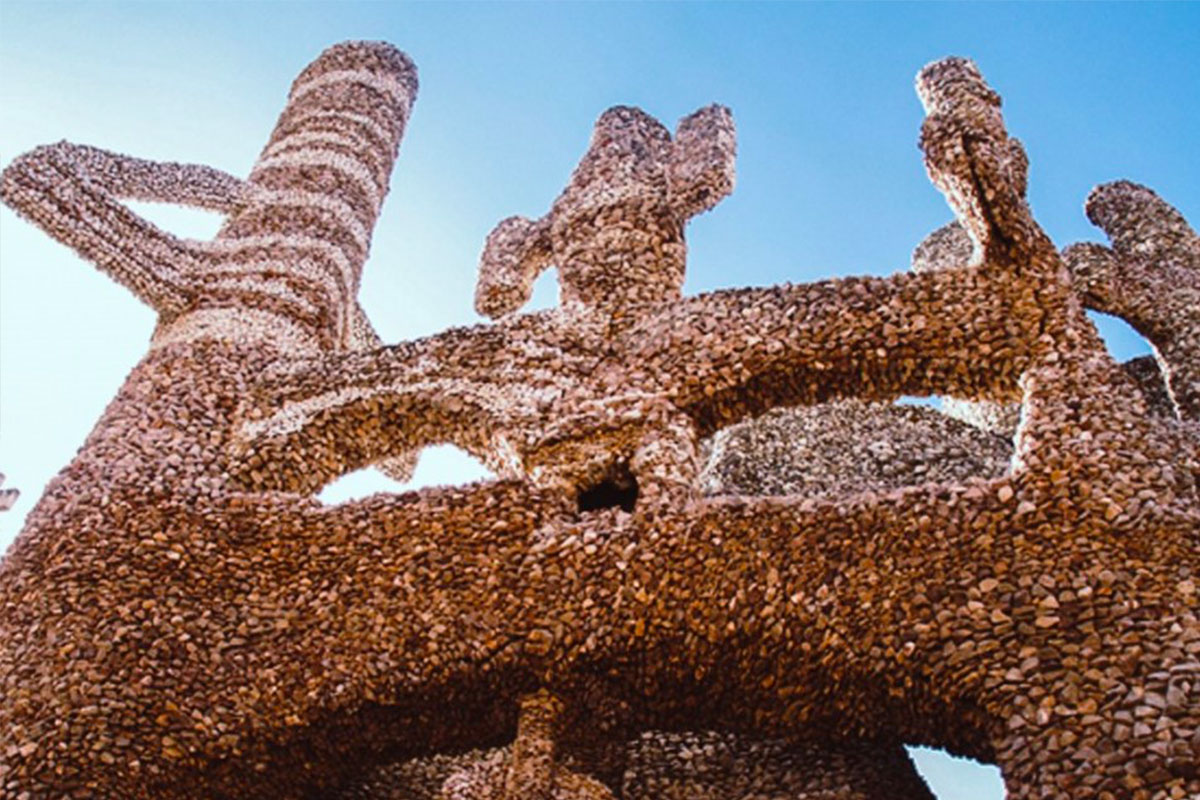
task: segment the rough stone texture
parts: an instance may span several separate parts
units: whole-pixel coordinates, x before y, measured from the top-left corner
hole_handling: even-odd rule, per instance
[[[548,267],[557,265],[562,308],[570,310],[601,310],[619,318],[627,308],[679,299],[687,261],[683,230],[687,219],[714,206],[733,190],[736,140],[731,111],[713,104],[680,120],[674,140],[662,124],[638,108],[619,106],[604,112],[595,124],[589,149],[548,214],[535,222],[517,216],[505,219],[489,234],[480,263],[475,306],[480,313],[497,319],[515,311],[530,298],[534,281]]]
[[[969,266],[679,297],[684,221],[730,188],[733,129],[720,108],[686,119],[673,140],[644,113],[619,108],[602,117],[594,145],[546,219],[488,242],[480,280],[512,312],[527,280],[520,240],[563,270],[564,306],[388,347],[371,343],[354,293],[417,84],[411,62],[389,45],[353,43],[332,47],[298,77],[269,145],[245,182],[202,168],[138,161],[62,143],[20,157],[3,172],[2,199],[122,282],[161,315],[152,344],[75,458],[50,485],[0,567],[0,781],[5,797],[324,797],[422,768],[443,797],[604,796],[613,791],[739,797],[752,785],[799,796],[928,797],[899,744],[919,741],[999,764],[1012,798],[1185,798],[1200,794],[1200,623],[1197,619],[1200,435],[1194,418],[1196,239],[1141,190],[1096,205],[1115,255],[1070,262],[1092,300],[1137,316],[1167,364],[1175,414],[1151,415],[1140,385],[1108,356],[1072,287],[1069,270],[1025,204],[1025,154],[1004,128],[999,99],[968,60],[946,58],[919,73],[926,166],[973,242]],[[701,439],[772,409],[847,399],[886,403],[907,394],[1022,405],[1008,470],[995,478],[946,476],[883,492],[848,480],[844,494],[704,497],[699,483]],[[347,471],[447,441],[468,450],[505,476],[501,480],[321,506],[312,493]],[[125,195],[206,205],[230,216],[212,243],[180,242],[117,203]]]
[[[728,798],[760,798],[764,800],[832,800],[844,798],[933,798],[903,749],[866,741],[832,747],[826,742],[785,743],[780,741],[749,741],[743,737],[711,733],[689,734],[645,734],[630,745],[629,764],[622,787],[622,797],[632,800],[724,800]]]
[[[911,268],[918,272],[978,267],[982,263],[983,251],[960,222],[955,221],[935,230],[914,250],[911,260]],[[1005,436],[1013,436],[1019,423],[1020,404],[1016,402],[1004,403],[982,400],[966,400],[950,396],[943,399],[942,411],[948,415],[984,431]],[[1024,175],[1027,170],[1026,164],[1022,168],[1021,193],[1024,193]],[[1019,149],[1020,145],[1013,140],[1013,146]]]
[[[1126,361],[1122,365],[1126,372],[1135,382],[1141,391],[1149,414],[1169,419],[1174,418],[1176,413],[1164,376],[1156,357],[1152,356],[1141,356]]]
[[[1150,244],[1139,249],[1144,250],[1172,241],[1191,243],[1190,256],[1186,246],[1177,246],[1166,256],[1133,267],[1139,271],[1120,288],[1113,288],[1116,277],[1110,272],[1116,257],[1106,248],[1094,244],[1071,245],[1063,251],[1063,257],[1075,275],[1074,288],[1081,293],[1085,307],[1140,320],[1140,331],[1170,328],[1158,337],[1178,364],[1174,368],[1179,376],[1186,376],[1189,363],[1196,364],[1198,344],[1191,333],[1199,327],[1196,308],[1200,299],[1193,296],[1200,248],[1182,216],[1144,188],[1124,182],[1095,190],[1087,208],[1101,208],[1104,191],[1142,193],[1147,202],[1156,203],[1155,214],[1140,213]],[[917,271],[953,269],[971,265],[978,251],[962,224],[954,221],[931,233],[913,252],[912,268]],[[942,412],[985,431],[1011,436],[1019,424],[1020,404],[965,400],[946,396],[941,404]],[[1140,356],[1122,364],[1142,389],[1151,414],[1174,416],[1172,396],[1163,376],[1171,371],[1170,363],[1155,364]],[[1093,221],[1103,218],[1118,226],[1110,212],[1088,210]],[[1165,285],[1180,268],[1189,270],[1178,285]],[[1182,386],[1195,385],[1195,374],[1190,379],[1182,377],[1176,381]],[[1156,306],[1160,296],[1171,295],[1164,306]],[[1138,249],[1126,235],[1126,249]],[[1137,300],[1126,296],[1129,291],[1139,295]],[[1153,315],[1157,323],[1146,322]]]
[[[831,498],[869,491],[881,492],[924,483],[961,483],[971,478],[990,479],[1004,475],[1012,455],[1012,439],[982,431],[926,407],[860,403],[851,399],[806,408],[774,410],[752,421],[736,424],[716,433],[710,445],[711,454],[701,474],[701,485],[707,494],[781,495],[792,494],[815,498]]]
[[[1200,421],[1200,240],[1181,214],[1148,188],[1128,181],[1118,181],[1097,187],[1088,197],[1085,207],[1088,218],[1109,236],[1112,248],[1094,244],[1076,244],[1066,249],[1062,255],[1090,307],[1123,318],[1153,344],[1172,399],[1182,420]]]
[[[903,798],[934,800],[903,748],[862,741],[841,743],[750,739],[744,736],[711,732],[687,733],[647,732],[623,746],[624,772],[612,782],[622,800],[726,800],[730,798],[754,798],[758,800],[833,800]],[[468,777],[485,777],[485,786],[499,786],[510,761],[508,747],[411,761],[379,769],[371,779],[342,795],[343,800],[415,800],[500,796],[462,793]],[[576,797],[609,797],[589,780],[576,778],[568,791],[553,796]]]

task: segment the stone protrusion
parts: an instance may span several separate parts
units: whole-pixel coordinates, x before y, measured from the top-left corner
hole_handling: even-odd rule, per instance
[[[589,309],[619,315],[636,306],[660,303],[679,297],[684,277],[686,252],[683,230],[689,218],[714,206],[733,190],[736,138],[731,112],[715,104],[681,119],[674,140],[664,126],[640,109],[624,106],[612,107],[597,119],[588,150],[548,214],[537,221],[515,216],[502,221],[488,237],[479,265],[475,309],[495,319],[514,312],[528,300],[535,278],[551,265],[558,268],[562,306],[569,309]]]
[[[1110,237],[1111,247],[1090,243],[1073,244],[1063,251],[1063,256],[1077,288],[1090,308],[1121,317],[1153,344],[1177,414],[1185,420],[1200,420],[1200,240],[1182,215],[1150,189],[1129,181],[1119,181],[1098,186],[1088,197],[1085,207],[1088,217]]]

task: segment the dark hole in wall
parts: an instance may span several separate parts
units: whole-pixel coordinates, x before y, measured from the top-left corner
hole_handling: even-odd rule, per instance
[[[577,497],[578,511],[584,512],[615,508],[620,508],[626,512],[633,512],[638,496],[638,487],[636,478],[626,465],[619,465],[599,482],[593,485],[581,488]]]

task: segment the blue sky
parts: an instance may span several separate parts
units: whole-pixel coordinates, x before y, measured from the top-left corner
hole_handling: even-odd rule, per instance
[[[1082,202],[1095,183],[1126,177],[1149,185],[1193,219],[1200,219],[1200,110],[1200,4],[571,4],[27,3],[5,0],[0,5],[0,164],[37,145],[65,138],[149,158],[207,163],[244,176],[265,141],[294,75],[326,45],[348,38],[387,39],[411,54],[420,67],[421,90],[364,277],[362,301],[386,340],[398,341],[477,321],[471,307],[476,258],[492,224],[513,213],[540,216],[554,199],[584,149],[595,117],[611,104],[638,104],[670,125],[699,106],[718,101],[733,108],[740,138],[736,193],[689,227],[689,291],[902,270],[923,235],[950,219],[950,211],[925,177],[916,141],[922,114],[911,83],[921,65],[951,53],[972,57],[1004,99],[1009,130],[1025,142],[1031,161],[1030,195],[1035,214],[1058,244],[1103,237],[1083,217]],[[5,209],[0,210],[0,468],[24,494],[17,508],[0,518],[0,551],[10,542],[45,482],[69,460],[146,345],[154,318],[122,289]],[[941,798],[992,800],[1004,794],[994,772],[922,754],[920,764]],[[439,451],[422,460],[420,483],[458,482],[479,470],[455,452]],[[184,236],[211,236],[220,221],[207,213],[138,208]],[[1122,358],[1145,351],[1143,343],[1120,324],[1104,324],[1111,348]],[[387,486],[367,475],[330,489],[330,499]],[[553,303],[553,276],[539,283],[538,303]]]

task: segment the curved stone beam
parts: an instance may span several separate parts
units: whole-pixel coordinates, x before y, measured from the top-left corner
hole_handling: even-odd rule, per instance
[[[233,178],[217,171],[190,165],[166,164],[136,160],[92,148],[63,142],[35,149],[12,162],[0,177],[0,199],[132,292],[140,300],[168,319],[182,313],[195,299],[190,277],[199,272],[206,258],[194,243],[181,240],[140,217],[117,200],[122,197],[193,202],[208,208],[240,194]]]
[[[1019,398],[1018,378],[1029,366],[1032,352],[1048,310],[1040,301],[1037,283],[998,283],[982,269],[953,273],[899,274],[885,278],[846,278],[796,286],[724,291],[681,300],[632,327],[622,338],[623,361],[631,365],[634,379],[669,398],[696,419],[703,434],[778,406],[812,404],[848,395],[867,400],[891,400],[903,395],[956,394],[967,397]],[[615,369],[604,377],[614,385],[625,378]]]
[[[530,428],[556,416],[567,422],[574,406],[629,393],[667,399],[697,421],[701,434],[778,405],[811,403],[841,395],[886,400],[902,395],[950,392],[1019,396],[1018,382],[1044,310],[1030,289],[1008,302],[979,288],[990,280],[978,272],[967,275],[900,275],[884,279],[847,279],[795,287],[721,292],[681,301],[637,324],[613,344],[606,343],[603,326],[590,333],[580,320],[549,315],[514,325],[461,329],[408,345],[296,364],[260,382],[242,429],[249,450],[291,455],[274,463],[309,464],[307,473],[250,483],[261,488],[312,488],[385,455],[449,441],[508,471],[515,453],[528,460],[525,444]],[[418,432],[418,416],[406,422],[393,415],[393,403],[444,403],[438,392],[461,395],[458,423],[444,418]],[[393,423],[372,426],[370,435],[355,433],[385,409]],[[266,476],[264,465],[274,461],[265,455],[244,457],[249,468]],[[727,345],[713,351],[707,345],[717,324]],[[572,330],[555,323],[562,318],[578,324]]]
[[[594,369],[600,355],[540,335],[537,317],[505,326],[458,329],[419,341],[372,350],[334,354],[316,360],[290,362],[263,377],[243,404],[237,472],[248,487],[311,492],[348,471],[435,444],[451,443],[469,452],[500,475],[517,471],[526,435],[556,401]]]
[[[1125,180],[1099,186],[1090,194],[1085,207],[1089,219],[1110,235],[1111,249],[1097,244],[1076,244],[1065,249],[1063,255],[1078,288],[1091,308],[1121,317],[1147,338],[1156,350],[1174,404],[1181,419],[1200,420],[1200,239],[1180,213],[1147,188]]]
[[[155,162],[120,154],[94,147],[61,142],[53,146],[68,157],[90,181],[102,185],[116,198],[185,205],[226,214],[235,213],[249,201],[252,189],[246,182],[220,170],[204,165]]]

